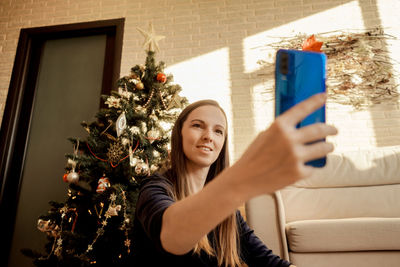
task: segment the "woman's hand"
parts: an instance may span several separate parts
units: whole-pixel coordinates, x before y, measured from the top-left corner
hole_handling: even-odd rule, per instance
[[[288,110],[276,119],[268,129],[260,133],[256,139],[251,144],[239,160],[231,168],[233,172],[241,175],[234,175],[237,184],[247,199],[260,194],[271,193],[310,175],[314,167],[305,165],[306,162],[323,157],[328,153],[333,151],[333,145],[323,141],[317,142],[329,136],[337,133],[336,128],[322,123],[317,123],[299,129],[295,128],[298,123],[314,111],[323,106],[326,100],[326,94],[318,94],[302,102]]]

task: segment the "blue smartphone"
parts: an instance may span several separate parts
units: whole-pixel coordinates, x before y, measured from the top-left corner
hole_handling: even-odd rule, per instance
[[[326,55],[322,53],[296,50],[286,50],[282,49],[277,51],[275,69],[275,118],[293,106],[315,94],[325,92],[326,90],[325,82],[326,78]],[[325,122],[325,105],[308,116],[296,126],[297,128],[319,122]],[[305,163],[315,167],[323,167],[326,163],[326,157]]]

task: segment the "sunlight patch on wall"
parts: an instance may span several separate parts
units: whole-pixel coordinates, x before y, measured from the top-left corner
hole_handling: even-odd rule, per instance
[[[213,99],[219,102],[225,108],[230,108],[230,90],[231,86],[230,82],[229,63],[229,52],[228,48],[222,48],[200,56],[191,58],[182,62],[166,68],[166,73],[172,73],[174,77],[174,81],[178,84],[182,86],[183,90],[181,95],[187,97],[191,103],[192,102],[203,99]]]
[[[398,70],[400,67],[400,37],[399,33],[400,29],[400,17],[398,14],[400,10],[400,1],[390,3],[390,5],[386,4],[387,0],[379,0],[377,5],[382,27],[386,33],[398,39],[387,39],[387,46],[393,67],[394,70]],[[400,77],[397,75],[397,83],[400,83]],[[397,90],[400,91],[400,88]]]
[[[232,159],[234,154],[232,142],[233,136],[231,92],[231,80],[229,68],[230,67],[229,54],[229,48],[222,48],[200,56],[194,57],[180,63],[170,66],[165,69],[165,72],[173,74],[175,83],[179,84],[183,89],[180,95],[187,97],[190,103],[204,99],[213,99],[219,103],[226,113],[229,125],[230,155]]]
[[[257,34],[248,37],[243,40],[244,68],[246,73],[250,73],[259,70],[260,66],[256,61],[263,60],[270,62],[274,62],[275,58],[275,49],[267,49],[264,45],[280,41],[282,37],[291,37],[301,33],[305,34],[322,33],[339,30],[364,29],[362,14],[358,1],[353,1],[315,14]]]
[[[377,146],[377,136],[382,135],[387,136],[390,130],[388,127],[381,127],[377,130],[374,126],[374,123],[386,124],[388,121],[384,119],[384,115],[380,113],[380,120],[378,122],[374,116],[379,113],[372,114],[371,110],[363,110],[355,111],[351,106],[347,106],[335,103],[328,103],[327,105],[326,118],[327,124],[334,125],[338,130],[338,134],[335,136],[329,136],[328,141],[334,144],[336,152],[352,151],[358,149],[365,149]]]
[[[255,110],[254,116],[255,130],[255,134],[265,129],[273,122],[274,118],[274,103],[273,99],[274,95],[272,91],[266,91],[266,88],[273,88],[274,84],[273,80],[269,80],[258,84],[253,87],[252,92],[252,98],[253,110]]]
[[[400,8],[400,1],[394,1],[389,4],[388,5],[387,0],[378,0],[377,2],[377,6],[380,17],[382,27],[387,31],[394,32],[397,28],[397,34],[400,27],[400,16],[398,16],[398,15]]]

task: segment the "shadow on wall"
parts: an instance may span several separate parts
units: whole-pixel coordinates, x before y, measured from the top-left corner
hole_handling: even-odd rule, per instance
[[[359,0],[365,28],[370,28],[378,25],[382,27],[382,22],[381,15],[379,12],[378,7],[377,0],[370,0],[375,8],[373,9],[367,8],[362,0]],[[385,140],[384,138],[380,137],[380,135],[376,133],[379,126],[378,122],[382,119],[376,115],[378,114],[371,111],[370,113],[371,117],[371,121],[375,130],[376,142],[376,146],[380,147],[387,146],[389,141],[389,145],[393,144],[392,140]],[[388,51],[388,45],[386,41],[384,41],[382,46],[382,50],[386,52]],[[388,70],[389,73],[393,73],[393,67],[392,64]],[[398,100],[398,96],[397,98],[396,100]]]

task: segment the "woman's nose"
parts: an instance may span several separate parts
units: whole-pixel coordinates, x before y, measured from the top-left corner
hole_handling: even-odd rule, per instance
[[[203,137],[202,135],[203,140],[210,141],[212,140],[212,131],[209,129],[205,129],[204,133],[203,131]]]

